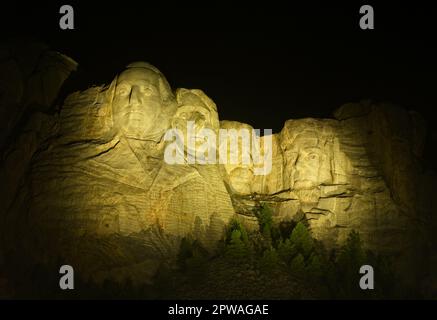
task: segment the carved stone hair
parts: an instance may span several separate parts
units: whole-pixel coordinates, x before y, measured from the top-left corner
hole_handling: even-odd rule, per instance
[[[170,100],[174,100],[175,98],[172,90],[165,76],[154,66],[147,62],[139,61],[128,64],[125,69],[131,69],[138,68],[147,69],[152,71],[158,75],[159,83],[159,89],[160,95],[164,103],[165,104],[169,102]]]

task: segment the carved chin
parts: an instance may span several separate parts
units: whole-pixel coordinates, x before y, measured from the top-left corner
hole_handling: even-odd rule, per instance
[[[119,127],[125,136],[135,138],[140,138],[146,136],[153,128],[153,122],[146,118],[138,116],[131,116],[128,121],[124,121]]]
[[[147,136],[151,130],[151,126],[147,126],[143,123],[138,122],[136,126],[136,123],[131,123],[128,125],[122,127],[121,130],[126,137],[133,138],[137,138],[139,139],[147,137]]]

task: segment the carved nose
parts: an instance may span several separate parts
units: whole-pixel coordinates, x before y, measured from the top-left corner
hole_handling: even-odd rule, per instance
[[[141,104],[141,99],[139,89],[137,86],[132,86],[131,92],[129,98],[129,104],[137,104],[135,105]]]

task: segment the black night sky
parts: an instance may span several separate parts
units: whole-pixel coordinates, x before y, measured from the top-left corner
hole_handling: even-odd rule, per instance
[[[220,2],[206,2],[197,5],[164,3],[159,5],[144,1],[70,3],[75,10],[75,30],[62,31],[59,27],[59,8],[62,3],[27,6],[2,7],[4,30],[8,39],[15,39],[19,36],[34,38],[71,57],[79,63],[79,69],[66,84],[66,91],[84,89],[94,84],[108,83],[127,63],[138,60],[148,61],[157,66],[166,76],[173,87],[201,88],[218,104],[220,118],[247,122],[257,128],[271,128],[278,132],[286,119],[305,117],[330,117],[334,109],[347,102],[354,102],[364,99],[393,102],[404,107],[417,110],[428,118],[435,107],[436,37],[433,28],[432,8],[416,4],[408,6],[397,3],[383,6],[370,3],[339,5],[332,2],[321,6],[313,2],[307,6],[268,4],[224,4]],[[359,28],[359,7],[363,4],[372,4],[375,11],[375,30],[364,31]]]

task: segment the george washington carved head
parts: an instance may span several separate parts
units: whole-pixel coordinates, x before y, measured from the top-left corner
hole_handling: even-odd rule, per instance
[[[144,62],[136,62],[128,65],[126,69],[115,78],[111,86],[113,90],[112,107],[113,123],[115,128],[126,137],[141,140],[153,140],[162,135],[164,131],[168,126],[173,109],[174,111],[175,100],[173,94],[169,85],[163,74],[153,66]]]

